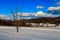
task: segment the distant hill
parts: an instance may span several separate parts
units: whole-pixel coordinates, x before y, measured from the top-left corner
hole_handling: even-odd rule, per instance
[[[9,20],[6,20],[0,19],[0,25],[7,26],[12,26],[13,24],[12,25],[13,21]]]
[[[56,24],[59,23],[60,25],[60,17],[42,17],[38,18],[33,18],[35,19],[31,18],[33,19],[28,19],[18,20],[14,21],[10,20],[6,20],[0,19],[0,25],[7,26],[15,26],[16,22],[17,21],[19,22],[19,26],[23,26],[27,24],[25,23],[52,23]]]
[[[43,22],[47,23],[45,22],[50,23],[56,23],[56,22],[60,23],[60,17],[39,17],[41,18],[30,19],[29,22],[38,23],[45,23]]]

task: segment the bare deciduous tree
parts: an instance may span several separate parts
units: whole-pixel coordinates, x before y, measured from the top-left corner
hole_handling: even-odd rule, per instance
[[[15,13],[13,9],[11,9],[11,13],[14,21],[14,24],[16,27],[17,34],[19,32],[18,25],[19,23],[18,22],[18,6],[15,11]]]

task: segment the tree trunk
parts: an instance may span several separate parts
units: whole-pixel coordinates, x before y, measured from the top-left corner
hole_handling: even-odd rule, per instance
[[[18,21],[16,21],[16,28],[17,34],[19,32],[18,25]]]
[[[16,26],[17,32],[18,34],[19,31],[18,26]]]

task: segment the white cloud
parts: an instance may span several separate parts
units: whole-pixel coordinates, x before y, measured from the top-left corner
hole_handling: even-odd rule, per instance
[[[44,6],[38,6],[35,8],[44,8]]]
[[[32,13],[17,13],[18,16],[28,16]],[[16,15],[15,13],[14,15]]]
[[[39,11],[35,13],[18,13],[18,16],[27,17],[25,18],[29,17],[27,18],[34,17],[56,17],[56,15],[48,14],[43,12],[43,11]],[[19,17],[19,19],[20,19],[20,18]]]
[[[38,12],[37,12],[33,15],[38,16],[43,16],[44,14],[44,12],[40,11]]]
[[[48,14],[47,14],[42,11],[40,11],[36,13],[35,16],[46,17],[56,17],[56,15]]]
[[[21,17],[22,16],[28,16],[26,17],[31,16],[36,16],[39,17],[37,16],[44,17],[56,17],[56,15],[48,14],[43,12],[43,11],[39,11],[35,13],[22,13]]]
[[[0,19],[10,20],[9,19],[11,18],[6,15],[0,14]]]
[[[31,14],[29,13],[22,13],[21,16],[29,16]]]
[[[47,11],[49,11],[60,10],[60,6],[58,7],[49,7]]]
[[[60,5],[60,1],[58,2],[55,3],[59,5]]]
[[[27,16],[26,17],[30,18],[31,15],[33,18],[33,16],[38,17],[56,17],[56,15],[48,14],[47,14],[42,11],[38,11],[40,12],[32,13],[18,13],[18,16],[25,16],[23,17]],[[1,19],[7,20],[12,19],[6,15],[4,15],[0,14],[0,19]],[[19,19],[20,19],[20,18],[19,17]],[[28,17],[28,16],[29,16],[29,17]]]
[[[6,15],[2,15],[1,13],[0,18],[5,17],[6,17]]]
[[[36,13],[37,15],[42,14],[44,14],[44,12],[40,11]]]

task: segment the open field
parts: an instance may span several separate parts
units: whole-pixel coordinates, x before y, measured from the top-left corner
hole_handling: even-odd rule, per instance
[[[24,27],[19,27],[19,33],[16,33],[16,28],[14,27],[2,27],[1,25],[0,30],[0,40],[60,40],[60,29],[53,28],[51,29],[38,28],[34,28]]]

